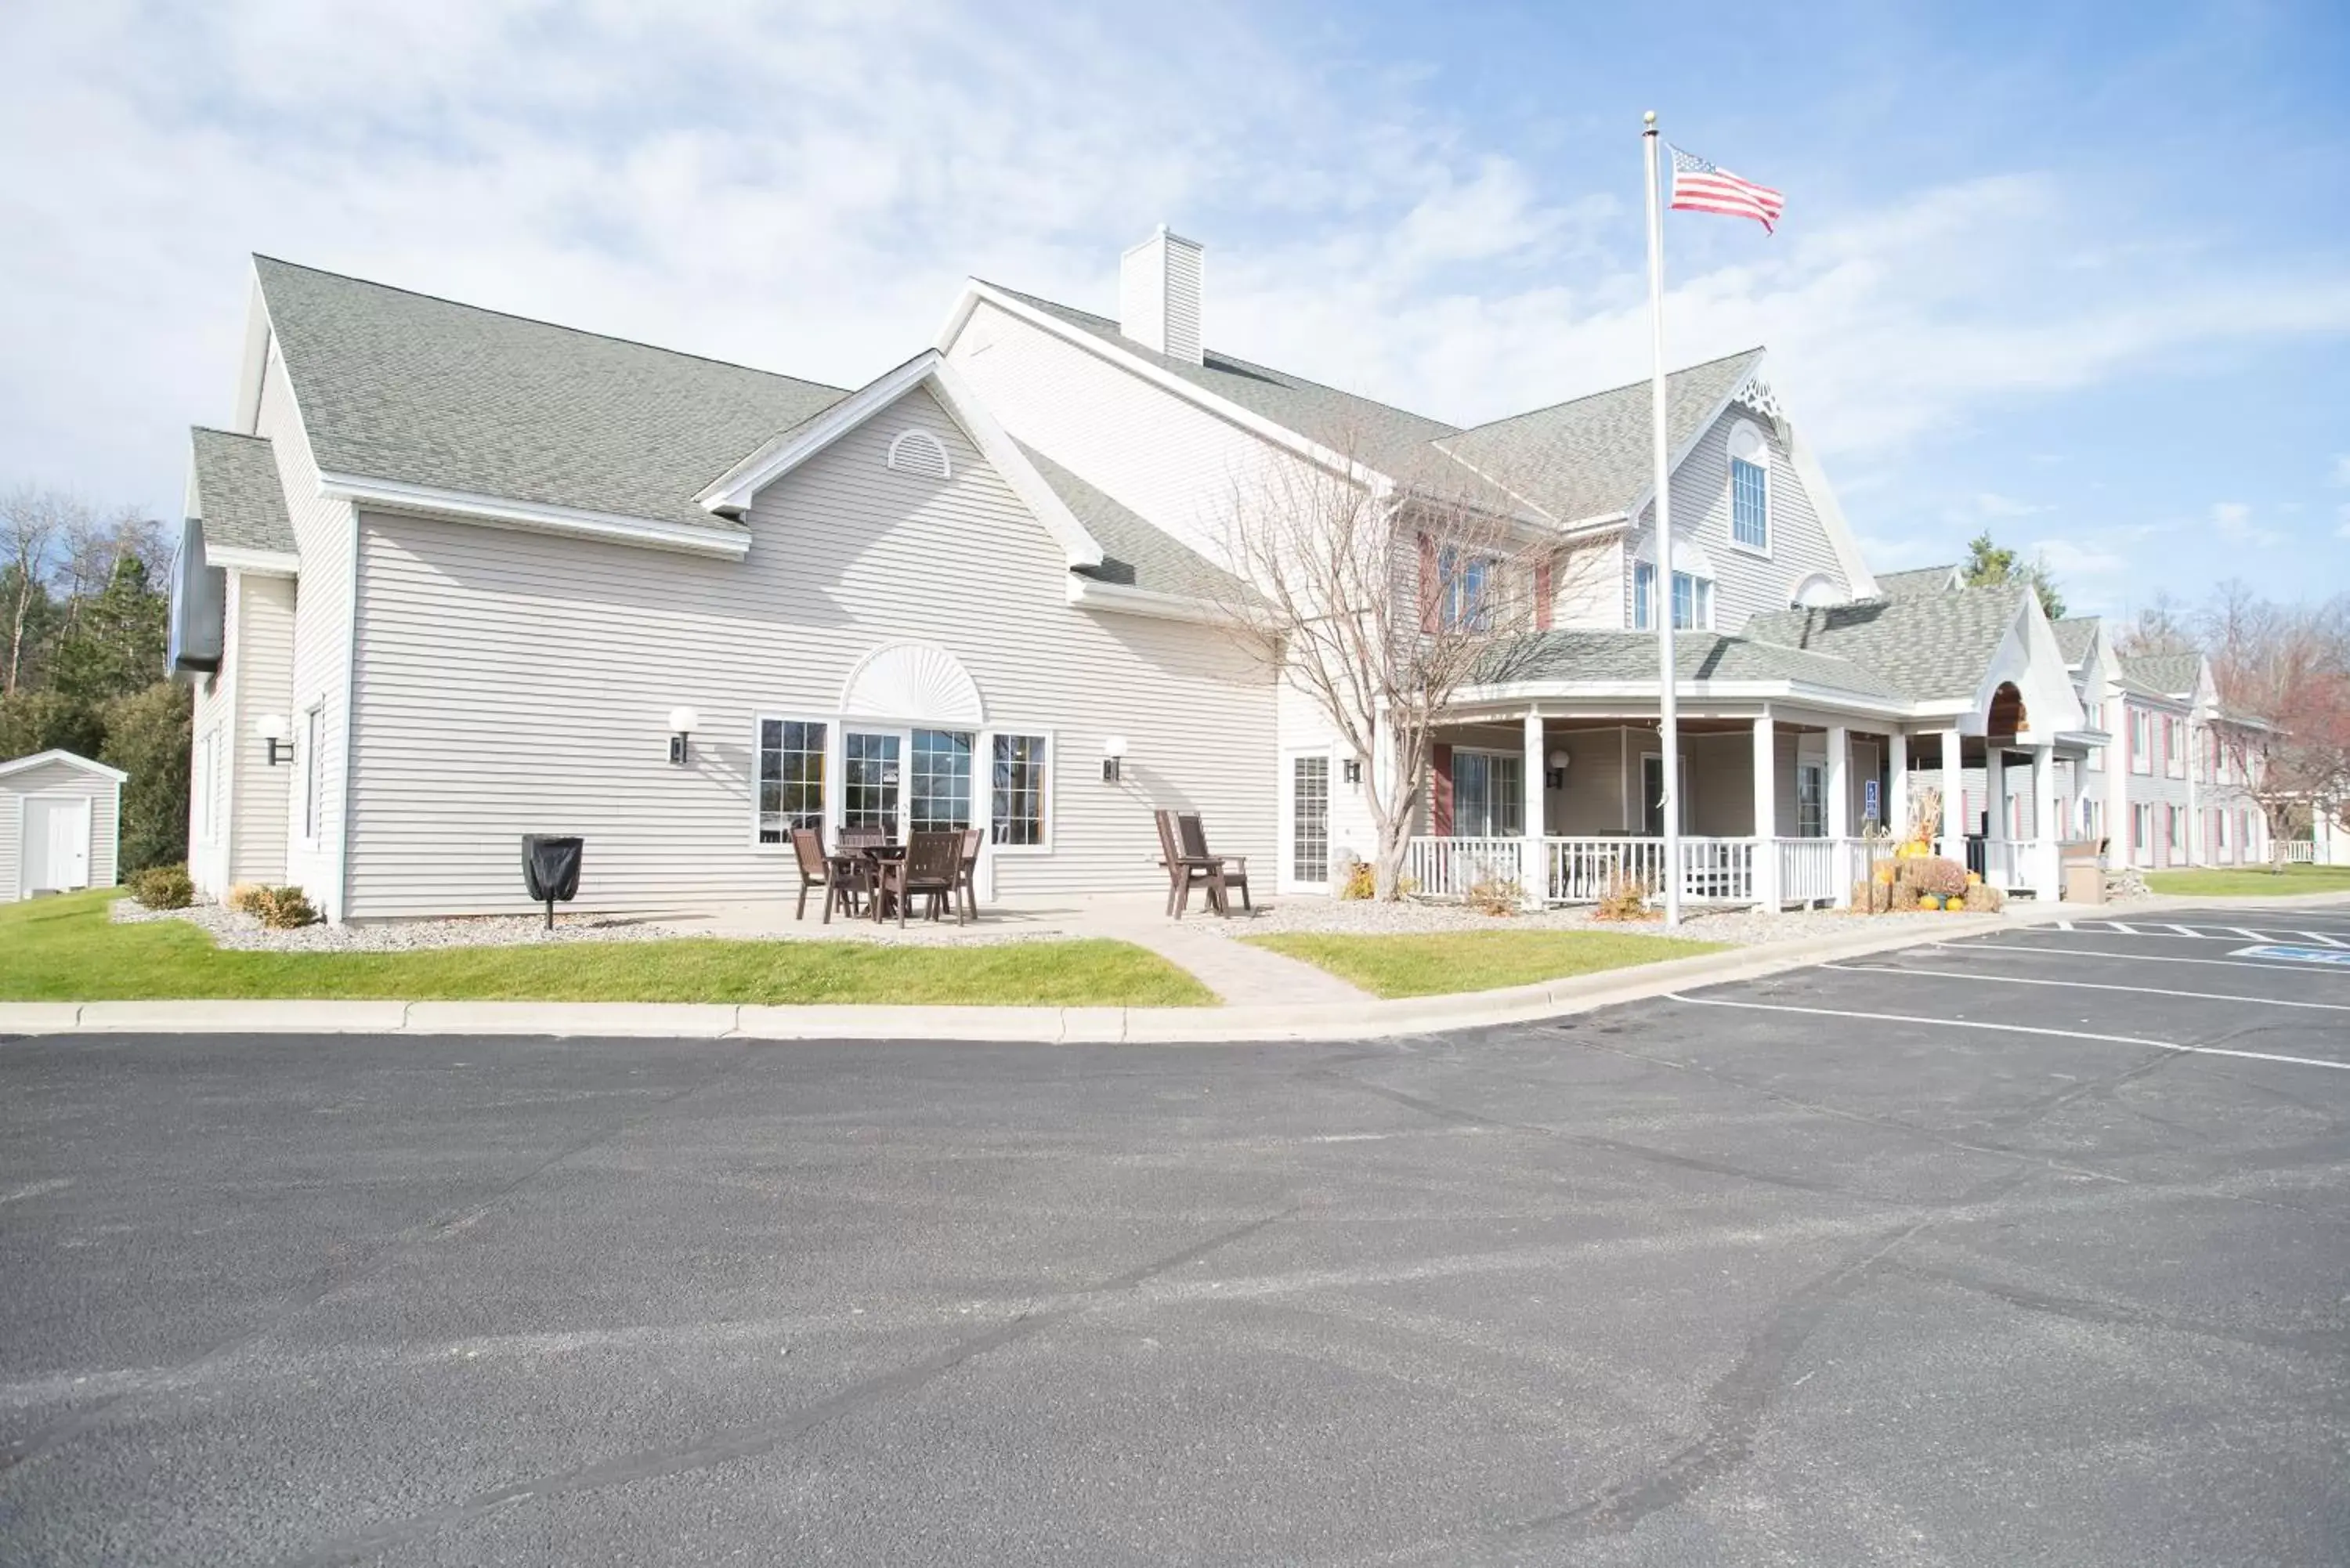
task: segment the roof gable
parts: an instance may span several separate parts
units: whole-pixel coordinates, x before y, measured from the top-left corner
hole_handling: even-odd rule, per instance
[[[1912,700],[1937,701],[1972,699],[2007,634],[2025,610],[2028,586],[2012,582],[1908,599],[1874,598],[1839,606],[1784,611],[1752,618],[1742,631],[1750,639],[1829,654],[1865,666]]]
[[[2177,701],[2190,701],[2198,695],[2202,680],[2204,659],[2200,652],[2124,655],[2119,661],[2125,677],[2146,690]]]
[[[52,763],[59,763],[120,783],[127,781],[130,775],[124,771],[63,749],[52,749],[0,763],[0,778]]]
[[[323,473],[704,530],[735,531],[694,503],[705,483],[779,430],[797,424],[845,395],[836,388],[500,313],[256,255],[256,280],[317,465]]]
[[[238,551],[292,556],[297,547],[272,442],[264,438],[196,427],[191,431],[192,514],[203,522],[208,556]]]
[[[1940,566],[1876,575],[1877,597],[1890,600],[1906,599],[1956,591],[1964,586],[1956,563]]]

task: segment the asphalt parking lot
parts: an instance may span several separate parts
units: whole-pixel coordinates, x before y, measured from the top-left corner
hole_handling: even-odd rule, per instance
[[[0,1562],[37,1563],[1403,1563],[2095,1564],[2344,1562],[2350,1536],[2350,909],[2076,923],[1898,952],[1536,1025],[1361,1044],[1159,1048],[262,1037],[27,1039],[0,1044]]]

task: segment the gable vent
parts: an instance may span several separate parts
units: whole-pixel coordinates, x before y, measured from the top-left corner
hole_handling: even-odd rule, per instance
[[[888,448],[887,466],[894,471],[941,480],[951,477],[950,459],[943,444],[927,431],[910,429],[898,433]]]

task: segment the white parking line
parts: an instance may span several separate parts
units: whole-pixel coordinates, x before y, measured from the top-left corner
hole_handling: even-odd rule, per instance
[[[1826,969],[1930,978],[1945,977],[1973,981],[2095,990],[2189,999],[2212,1000],[2320,1011],[2350,1012],[2350,1004],[2308,1002],[2228,993],[2208,993],[2141,986],[1991,974],[1976,971],[1937,969],[1919,969],[1845,962],[1821,965]]]
[[[1667,993],[1667,1000],[1691,1005],[1832,1017],[1875,1022],[1888,1022],[2116,1044],[2189,1054],[2202,1054],[2350,1071],[2350,1062],[2332,1061],[2212,1046],[2192,1045],[2151,1039],[1990,1022],[1918,1016],[1691,997],[1681,993]]]
[[[2181,935],[2191,937],[2200,937],[2204,933],[2193,928],[2174,923],[2168,925],[2168,929]]]
[[[2350,947],[2350,943],[2345,943],[2326,935],[2318,932],[2306,930],[2294,933],[2312,941],[2337,949]]]
[[[2010,941],[1996,941],[1978,947],[1964,947],[1950,942],[1931,943],[1934,950],[1968,952],[2029,953],[2169,964],[2192,964],[2253,969],[2271,973],[2324,973],[2323,970],[2287,963],[2231,959],[2204,959],[2166,954],[2126,953],[2105,950],[2062,947]]]

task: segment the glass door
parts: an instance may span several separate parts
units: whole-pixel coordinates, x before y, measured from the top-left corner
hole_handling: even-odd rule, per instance
[[[1294,756],[1291,797],[1291,881],[1300,887],[1319,888],[1329,881],[1329,757],[1322,753]]]
[[[898,840],[903,836],[903,736],[901,732],[851,730],[843,734],[843,826],[847,829],[879,829]]]
[[[1818,838],[1825,836],[1825,763],[1800,762],[1797,768],[1796,779],[1797,837]],[[1775,832],[1775,825],[1772,825],[1771,832]]]

